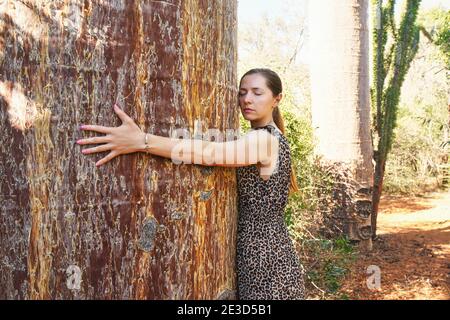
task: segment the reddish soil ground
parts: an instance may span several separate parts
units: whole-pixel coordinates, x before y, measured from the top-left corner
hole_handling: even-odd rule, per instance
[[[367,254],[360,254],[346,278],[341,291],[351,299],[377,300],[382,299],[438,299],[450,300],[450,192],[430,193],[420,197],[386,196],[381,198],[378,222],[378,239],[374,241],[373,251]],[[380,267],[380,288],[369,289],[367,283],[370,274],[367,274],[367,269],[371,264]],[[376,284],[375,281],[368,281],[372,284]]]

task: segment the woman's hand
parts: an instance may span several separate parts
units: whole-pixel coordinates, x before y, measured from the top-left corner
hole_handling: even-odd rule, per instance
[[[104,143],[103,145],[87,149],[82,150],[82,154],[90,154],[112,150],[108,155],[97,162],[95,166],[101,166],[115,157],[124,154],[132,153],[142,150],[144,143],[144,134],[142,131],[128,115],[116,105],[114,105],[114,110],[122,121],[122,125],[118,127],[107,127],[95,125],[84,125],[79,128],[82,130],[88,130],[106,134],[106,136],[100,136],[78,140],[77,143],[81,145],[88,144],[99,144]]]

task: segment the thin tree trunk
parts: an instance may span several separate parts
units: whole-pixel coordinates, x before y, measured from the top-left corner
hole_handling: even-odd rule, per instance
[[[447,188],[450,184],[450,167],[449,156],[448,151],[444,156],[442,162],[444,166],[444,170],[442,185]],[[445,150],[449,150],[450,148],[450,97],[447,99],[449,100],[448,109],[448,121],[446,126],[444,129],[444,136],[443,143],[445,144],[444,149]]]
[[[121,125],[112,108],[117,101],[145,132],[168,136],[177,129],[216,128],[222,131],[238,128],[238,109],[231,107],[236,103],[237,5],[236,0],[206,1],[195,0],[143,1],[58,1],[48,0],[28,1],[8,0],[0,2],[0,169],[0,299],[209,299],[233,297],[235,287],[235,233],[237,213],[234,170],[174,164],[170,160],[143,154],[131,154],[118,157],[98,169],[94,163],[106,154],[83,156],[75,142],[78,138],[99,135],[92,132],[80,133],[79,124]]]
[[[373,230],[372,236],[373,241],[376,239],[377,221],[377,216],[379,207],[379,203],[381,198],[383,184],[386,160],[382,161],[383,162],[376,161],[374,179],[373,197],[372,201],[373,205],[373,211],[371,216],[372,232]]]

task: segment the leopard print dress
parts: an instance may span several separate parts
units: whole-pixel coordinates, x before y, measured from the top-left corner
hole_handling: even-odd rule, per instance
[[[272,300],[276,299],[289,300],[304,298],[304,290],[303,275],[299,260],[289,235],[284,219],[284,210],[287,204],[291,169],[290,147],[287,140],[281,132],[271,125],[255,129],[265,129],[278,138],[279,142],[279,152],[276,169],[267,181],[263,180],[256,165],[237,168],[238,194],[238,212],[239,210],[237,241],[237,254],[236,258],[237,266],[238,298],[244,300]]]

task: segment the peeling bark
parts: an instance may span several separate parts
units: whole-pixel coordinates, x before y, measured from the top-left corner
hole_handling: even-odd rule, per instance
[[[107,126],[118,126],[120,121],[111,109],[115,101],[147,132],[169,137],[178,128],[188,128],[193,135],[200,129],[217,128],[221,132],[238,127],[238,109],[232,107],[236,102],[236,73],[237,51],[236,1],[173,0],[169,1],[87,1],[43,0],[29,1],[7,0],[0,3],[0,175],[0,299],[212,299],[232,296],[236,286],[234,269],[237,208],[234,169],[218,168],[208,169],[195,165],[176,165],[168,159],[142,154],[131,154],[118,157],[98,169],[94,163],[106,154],[84,156],[74,142],[83,135],[77,130],[79,125],[95,123]],[[84,137],[98,135],[86,131]]]

